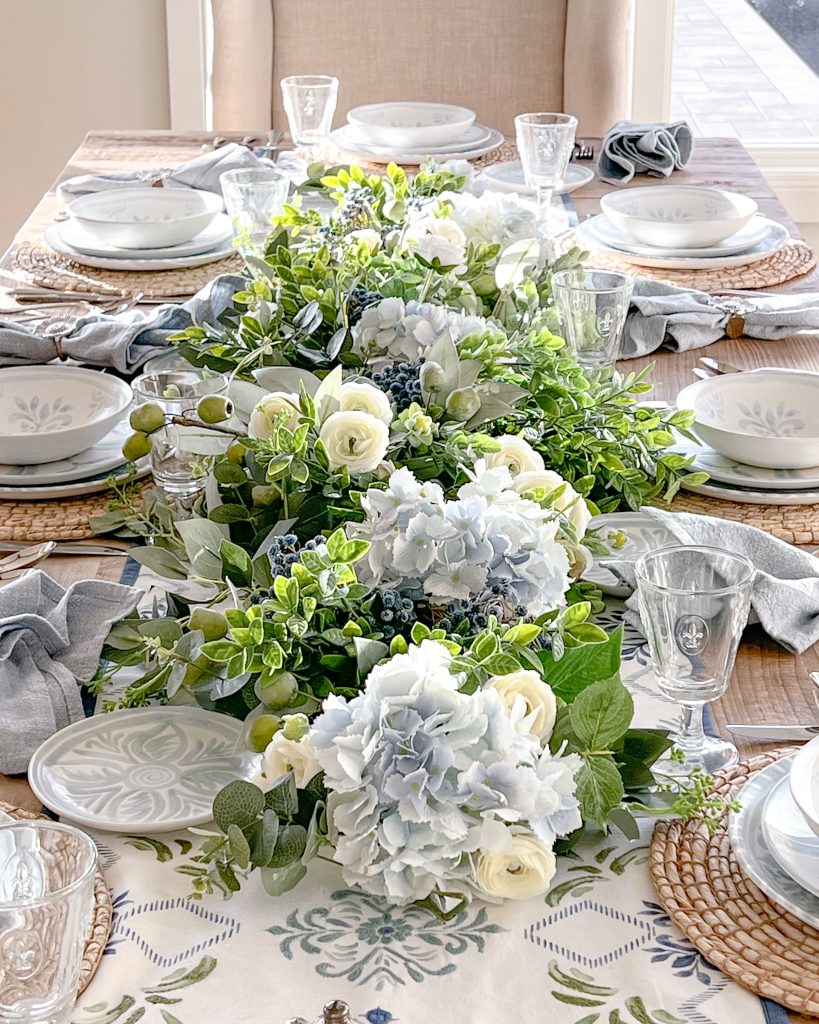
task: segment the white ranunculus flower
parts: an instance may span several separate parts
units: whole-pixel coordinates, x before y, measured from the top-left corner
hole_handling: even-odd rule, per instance
[[[389,429],[383,420],[367,412],[350,410],[336,412],[330,415],[321,427],[319,437],[325,447],[331,466],[336,469],[346,466],[352,474],[359,474],[375,470],[386,456],[389,439]]]
[[[273,392],[262,398],[253,411],[250,418],[248,429],[249,438],[256,439],[267,438],[271,436],[274,421],[282,413],[286,414],[284,425],[287,429],[294,430],[298,424],[299,414],[299,397],[293,393],[279,392]]]
[[[273,737],[264,752],[262,767],[262,780],[268,789],[278,778],[292,770],[297,788],[304,788],[315,775],[321,770],[312,741],[306,736],[298,740],[288,739],[280,730]]]
[[[389,399],[384,392],[373,384],[363,381],[352,381],[342,385],[339,395],[339,407],[341,411],[361,411],[369,413],[381,420],[389,426],[393,418],[393,414]]]
[[[582,541],[592,517],[585,501],[567,481],[558,472],[542,468],[538,471],[528,471],[514,477],[512,487],[520,494],[542,488],[547,491],[553,491],[565,483],[565,488],[562,494],[554,503],[554,507],[564,513],[574,528],[577,541]]]
[[[536,670],[521,670],[511,673],[489,679],[489,685],[497,690],[505,706],[510,713],[523,704],[524,715],[521,720],[525,728],[545,744],[550,737],[554,727],[557,709],[556,699],[553,691]]]
[[[517,826],[510,829],[510,841],[505,852],[479,852],[475,858],[475,880],[479,889],[491,897],[502,899],[527,900],[543,894],[547,891],[556,870],[556,856],[531,830]]]
[[[436,259],[441,267],[453,267],[456,273],[461,273],[465,270],[466,238],[461,228],[451,219],[424,215],[408,226],[403,237],[403,246],[404,250],[417,255],[432,265]]]
[[[480,197],[464,192],[454,193],[448,192],[440,197],[452,205],[451,217],[464,231],[467,241],[474,244],[499,244],[504,248],[513,243],[536,236],[535,205],[531,200],[523,199],[516,194],[505,194],[487,189]]]
[[[381,248],[381,237],[378,232],[370,228],[356,229],[347,235],[347,239],[359,243],[364,243],[373,255]]]
[[[516,435],[504,435],[497,439],[501,446],[499,451],[491,452],[486,455],[486,466],[491,469],[500,466],[506,466],[514,478],[523,473],[544,470],[544,463],[540,454],[534,450],[530,444],[522,438]]]

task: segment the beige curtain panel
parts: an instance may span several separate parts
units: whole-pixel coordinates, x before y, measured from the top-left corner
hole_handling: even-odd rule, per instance
[[[340,0],[332,5],[323,0],[211,0],[214,24],[212,89],[215,130],[254,130],[287,127],[278,83],[283,76],[302,73],[335,74],[341,81],[336,123],[344,123],[347,109],[363,103],[405,99],[460,103],[475,110],[479,121],[510,134],[515,113],[534,110],[563,110],[579,116],[579,135],[598,136],[627,114],[632,0],[409,0],[397,6],[380,0]]]

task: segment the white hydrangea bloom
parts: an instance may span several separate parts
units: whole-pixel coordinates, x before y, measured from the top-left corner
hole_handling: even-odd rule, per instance
[[[468,192],[444,193],[440,198],[452,206],[451,218],[462,230],[469,244],[500,244],[502,249],[515,242],[537,236],[534,204],[514,193],[508,194],[487,189],[479,197]]]

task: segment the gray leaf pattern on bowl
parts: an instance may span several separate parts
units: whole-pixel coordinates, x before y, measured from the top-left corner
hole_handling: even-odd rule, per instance
[[[759,402],[755,402],[750,406],[739,403],[738,410],[742,415],[738,421],[738,426],[743,430],[759,436],[772,437],[792,437],[805,430],[805,423],[797,409],[787,408],[783,400],[774,408],[766,408]]]
[[[27,401],[16,395],[14,401],[18,411],[10,413],[8,422],[18,424],[22,433],[39,433],[56,430],[69,426],[73,420],[74,406],[63,397],[56,398],[51,402],[41,402],[40,397],[36,395]]]

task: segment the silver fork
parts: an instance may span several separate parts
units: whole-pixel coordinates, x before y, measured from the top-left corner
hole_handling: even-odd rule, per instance
[[[572,159],[580,161],[589,161],[594,159],[594,147],[582,141],[576,141],[574,149]]]

